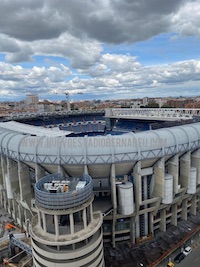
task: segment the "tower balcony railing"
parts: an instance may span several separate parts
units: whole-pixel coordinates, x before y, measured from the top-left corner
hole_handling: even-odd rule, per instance
[[[79,206],[85,203],[91,199],[93,193],[92,178],[88,175],[85,174],[80,178],[76,180],[85,181],[86,183],[85,187],[79,190],[70,190],[67,192],[50,193],[44,189],[44,184],[47,183],[52,183],[50,182],[60,180],[64,180],[60,174],[52,174],[44,177],[38,181],[35,185],[35,195],[36,205],[38,205],[43,208],[47,209],[56,210],[71,209]],[[69,178],[66,180],[73,181],[73,178]]]

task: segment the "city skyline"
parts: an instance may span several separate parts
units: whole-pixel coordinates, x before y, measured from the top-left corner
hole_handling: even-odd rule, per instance
[[[8,0],[0,2],[0,69],[1,101],[22,100],[26,94],[38,94],[40,99],[65,99],[64,91],[68,91],[72,99],[98,99],[160,97],[196,96],[199,92],[200,53],[199,27],[200,1],[183,0],[162,2],[158,0],[144,1],[122,1],[117,0],[93,1],[81,0],[60,2],[59,6],[53,1],[42,0],[13,2]]]

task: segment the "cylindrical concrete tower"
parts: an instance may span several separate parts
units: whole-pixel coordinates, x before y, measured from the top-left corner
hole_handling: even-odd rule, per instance
[[[187,191],[188,194],[195,194],[196,192],[196,185],[197,175],[197,171],[196,167],[192,167],[191,165],[190,172],[190,176],[189,185]]]
[[[101,212],[97,212],[93,213],[92,202],[93,202],[92,181],[91,177],[89,175],[85,175],[81,178],[77,179],[72,178],[62,179],[58,173],[53,175],[47,175],[35,184],[35,210],[38,214],[33,218],[30,232],[32,243],[33,261],[35,267],[41,267],[45,266],[52,267],[73,267],[86,266],[103,267],[104,265],[102,229],[101,228],[103,220]]]
[[[162,199],[162,203],[165,204],[169,204],[173,202],[173,176],[171,174],[167,173],[165,173],[164,180],[164,198]]]
[[[130,182],[126,182],[126,183],[118,185],[119,203],[119,212],[124,215],[129,215],[133,213],[135,209],[133,197],[133,184]]]

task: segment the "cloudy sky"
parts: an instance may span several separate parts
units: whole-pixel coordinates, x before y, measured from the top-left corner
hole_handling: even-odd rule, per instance
[[[40,99],[65,99],[64,92],[69,92],[71,99],[104,99],[167,96],[190,96],[199,95],[200,89],[200,0],[53,0],[0,0],[0,101],[24,99],[27,93],[38,94]]]

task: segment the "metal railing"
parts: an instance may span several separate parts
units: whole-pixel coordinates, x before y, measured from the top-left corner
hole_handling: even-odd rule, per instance
[[[40,111],[34,112],[24,112],[22,113],[14,112],[10,114],[4,114],[3,118],[7,120],[23,119],[27,118],[36,118],[40,116],[63,116],[74,115],[81,114],[79,115],[89,114],[93,114],[95,115],[99,113],[103,113],[106,111],[103,109],[99,109],[95,110],[89,109],[91,110],[85,110],[81,111],[77,110],[71,111],[58,111],[52,112],[48,111],[38,112]]]
[[[168,117],[182,117],[182,118],[186,117],[188,118],[194,116],[192,115],[199,116],[200,116],[200,109],[196,109],[180,108],[135,108],[129,109],[125,108],[123,109],[111,109],[111,113],[114,117],[115,115],[122,116],[126,115],[135,116],[149,116]]]
[[[92,187],[93,189],[92,182],[92,178],[88,175],[84,174],[82,178],[80,178],[80,181],[86,181],[86,184],[84,188],[77,191],[77,190],[70,191],[61,193],[50,193],[44,190],[44,183],[49,183],[53,181],[54,180],[64,180],[60,174],[52,174],[46,176],[38,181],[35,185],[35,193],[36,205],[38,204],[42,207],[48,209],[58,210],[69,209],[74,208],[83,204],[90,200],[92,196]]]
[[[32,250],[31,246],[24,242],[16,238],[15,238],[13,234],[11,234],[9,235],[10,241],[10,243],[20,248],[27,253],[27,254],[32,255]]]

